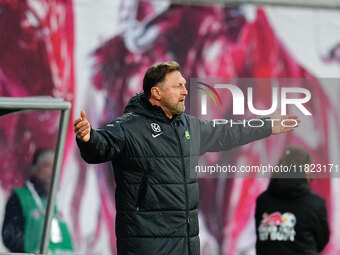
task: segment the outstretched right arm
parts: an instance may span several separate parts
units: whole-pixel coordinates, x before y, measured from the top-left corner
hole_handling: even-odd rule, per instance
[[[81,117],[74,121],[74,131],[76,135],[76,139],[82,158],[88,163],[100,163],[108,161],[113,160],[120,154],[125,140],[123,131],[118,123],[114,122],[96,130],[91,128],[91,126],[86,118],[86,114],[83,109],[81,112]]]

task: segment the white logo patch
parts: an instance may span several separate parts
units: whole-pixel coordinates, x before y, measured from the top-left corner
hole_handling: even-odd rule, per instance
[[[157,134],[152,134],[152,137],[155,138],[163,134],[161,133]]]
[[[160,128],[159,124],[155,123],[151,123],[151,127],[154,132],[156,133],[160,133],[161,132],[161,128]]]
[[[155,123],[151,123],[151,127],[154,133],[152,135],[153,138],[155,138],[161,135],[162,134],[161,129],[159,125],[160,124]]]

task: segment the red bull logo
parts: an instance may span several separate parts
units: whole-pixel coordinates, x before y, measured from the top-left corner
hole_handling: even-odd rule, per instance
[[[281,213],[276,212],[269,215],[266,213],[263,214],[263,219],[261,223],[261,226],[273,225],[277,226],[283,223],[282,217]]]
[[[287,212],[282,214],[279,212],[275,212],[270,214],[266,213],[262,215],[263,218],[260,225],[258,229],[259,233],[259,237],[260,241],[294,241],[296,232],[294,228],[296,224],[296,218],[294,214]]]

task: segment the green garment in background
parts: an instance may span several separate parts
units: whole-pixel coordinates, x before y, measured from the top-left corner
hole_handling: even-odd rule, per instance
[[[28,253],[39,253],[40,244],[41,244],[42,233],[44,222],[44,218],[45,214],[41,212],[31,193],[26,186],[14,190],[13,192],[18,196],[22,209],[24,219],[25,223],[24,230],[24,251]],[[56,209],[54,218],[58,220],[59,227],[61,234],[62,240],[58,242],[54,242],[50,241],[49,249],[48,254],[59,255],[73,254],[73,247],[71,237],[65,222],[61,220]],[[40,198],[45,209],[46,207],[46,198]]]

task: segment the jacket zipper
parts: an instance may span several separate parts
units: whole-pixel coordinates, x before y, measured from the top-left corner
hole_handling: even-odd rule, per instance
[[[149,175],[145,174],[142,179],[138,192],[137,198],[136,209],[138,212],[140,209],[140,207],[142,202],[145,197],[147,189],[148,177],[148,176]]]
[[[186,180],[185,164],[184,159],[183,152],[180,140],[178,134],[175,129],[172,122],[170,124],[175,134],[179,147],[179,149],[181,157],[181,166],[183,174],[183,178],[185,193],[185,198],[186,216],[186,223],[187,229],[186,227],[187,233],[187,243],[188,253],[189,255],[191,254],[190,249],[190,230],[189,232],[190,223],[188,209],[188,190]]]

